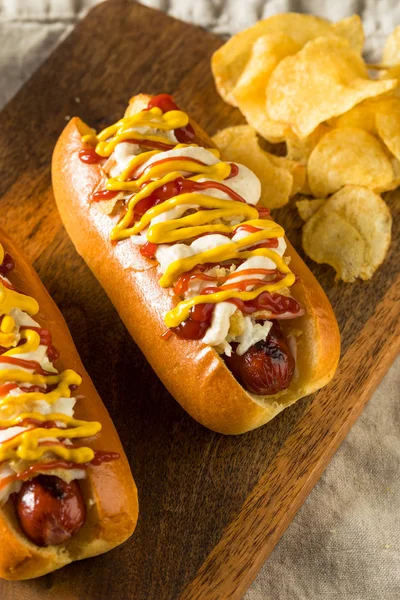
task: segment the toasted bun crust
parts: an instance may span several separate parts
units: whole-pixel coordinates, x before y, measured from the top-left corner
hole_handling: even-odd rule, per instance
[[[110,417],[80,359],[64,319],[33,269],[6,235],[0,230],[0,241],[4,247],[15,259],[16,267],[9,275],[10,281],[21,290],[27,292],[39,302],[41,312],[34,318],[43,326],[51,331],[55,346],[61,350],[61,357],[55,364],[60,371],[69,368],[76,370],[81,375],[83,380],[78,392],[85,397],[77,402],[75,413],[78,419],[95,420],[102,422],[102,431],[89,443],[93,449],[118,452],[121,457],[117,460],[87,469],[87,479],[81,481],[80,485],[87,509],[87,518],[82,528],[66,544],[41,548],[30,542],[25,536],[19,526],[11,498],[0,511],[0,577],[11,580],[26,579],[40,576],[57,569],[71,562],[103,553],[124,542],[134,531],[138,515],[138,504],[137,491],[125,453]]]
[[[94,191],[105,186],[105,178],[99,165],[85,165],[80,160],[78,154],[82,148],[81,133],[86,126],[77,118],[73,118],[65,128],[58,141],[53,154],[52,173],[54,194],[64,224],[77,249],[102,285],[134,339],[159,377],[174,397],[191,416],[208,428],[226,434],[239,434],[261,426],[298,399],[320,388],[330,381],[337,367],[340,349],[340,339],[337,322],[327,297],[310,271],[290,245],[288,252],[292,259],[291,268],[301,279],[293,288],[293,295],[306,310],[306,315],[292,321],[283,321],[283,329],[296,347],[296,373],[289,389],[274,396],[257,396],[247,393],[230,372],[213,348],[198,341],[184,340],[172,335],[166,342],[161,336],[166,330],[163,315],[177,303],[169,292],[161,288],[158,282],[160,276],[156,263],[142,257],[137,247],[127,239],[114,245],[109,242],[109,234],[118,217],[103,214],[95,204],[88,201]],[[148,96],[141,95],[132,99],[126,114],[131,114],[142,108]],[[192,122],[199,137],[196,142],[209,147],[214,144],[199,127]]]

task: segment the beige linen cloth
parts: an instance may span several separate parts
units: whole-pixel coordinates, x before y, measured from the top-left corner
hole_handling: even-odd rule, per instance
[[[400,359],[397,359],[329,466],[246,594],[245,600],[400,600]],[[176,17],[205,27],[220,35],[228,36],[271,14],[290,10],[312,13],[335,20],[356,12],[362,16],[368,38],[366,50],[370,60],[379,60],[379,52],[385,36],[400,22],[400,4],[397,0],[309,1],[269,0],[145,0],[145,4],[166,11]],[[95,0],[0,0],[0,107],[7,101],[68,32],[76,21]]]

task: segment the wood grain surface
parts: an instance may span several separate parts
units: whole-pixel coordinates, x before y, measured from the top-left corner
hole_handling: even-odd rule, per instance
[[[214,600],[239,599],[301,505],[398,352],[400,336],[398,306],[400,291],[398,233],[395,229],[389,256],[371,281],[351,285],[334,282],[334,270],[307,261],[328,294],[337,315],[342,335],[342,359],[337,376],[326,389],[297,403],[262,428],[239,437],[226,437],[210,432],[192,420],[168,394],[130,338],[102,289],[74,250],[63,229],[53,199],[50,182],[50,160],[54,144],[70,115],[76,114],[98,128],[119,118],[130,96],[141,91],[150,93],[169,92],[211,134],[221,127],[243,122],[237,110],[225,105],[216,93],[209,68],[210,55],[222,42],[207,32],[130,2],[116,0],[96,6],[0,114],[1,203],[1,225],[22,246],[64,314],[82,358],[119,431],[139,489],[140,511],[138,527],[131,541],[104,556],[68,566],[62,570],[32,582],[0,583],[0,599],[125,600]],[[301,223],[293,206],[287,206],[275,214],[300,252]],[[396,192],[387,198],[394,213]]]

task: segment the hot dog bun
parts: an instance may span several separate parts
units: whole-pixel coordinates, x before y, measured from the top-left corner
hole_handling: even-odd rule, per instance
[[[340,349],[340,339],[337,322],[327,297],[310,271],[290,245],[287,253],[291,258],[290,268],[301,280],[293,288],[293,295],[305,309],[305,315],[293,321],[283,321],[283,330],[296,346],[296,372],[290,387],[274,396],[256,396],[245,391],[228,369],[215,350],[199,341],[185,340],[173,336],[166,341],[160,336],[166,331],[163,315],[176,304],[176,299],[159,286],[159,274],[155,263],[141,256],[137,246],[132,245],[128,238],[114,246],[109,240],[110,231],[119,218],[103,214],[89,199],[92,193],[105,185],[105,177],[99,165],[85,165],[79,158],[79,151],[84,147],[80,138],[88,128],[79,118],[73,118],[61,134],[54,151],[52,166],[53,189],[62,220],[75,246],[104,288],[131,334],[160,378],[171,393],[191,416],[208,428],[226,434],[239,434],[263,425],[292,403],[322,387],[330,381],[337,367]],[[132,99],[126,115],[134,114],[145,106],[149,96],[141,95]],[[191,120],[196,132],[198,145],[213,147],[212,140]]]
[[[11,497],[0,510],[0,577],[11,580],[38,577],[74,561],[104,553],[125,541],[134,531],[138,515],[137,490],[131,474],[129,465],[113,423],[79,357],[64,319],[35,272],[8,237],[0,230],[0,241],[6,251],[12,255],[16,264],[15,269],[7,276],[13,285],[35,298],[39,302],[40,312],[36,317],[41,326],[51,331],[54,345],[60,349],[61,356],[56,365],[60,371],[66,368],[75,370],[83,377],[78,393],[83,396],[76,404],[75,414],[77,418],[100,421],[103,427],[98,435],[87,442],[95,450],[117,451],[121,458],[87,468],[87,479],[81,480],[80,485],[86,506],[87,516],[85,524],[68,542],[59,546],[39,547],[29,541],[20,528]]]

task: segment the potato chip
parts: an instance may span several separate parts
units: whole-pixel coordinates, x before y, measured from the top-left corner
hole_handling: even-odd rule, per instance
[[[389,116],[400,110],[400,101],[394,98],[390,95],[385,94],[376,98],[366,100],[357,105],[344,114],[329,120],[329,125],[336,128],[341,127],[354,127],[362,129],[373,134],[378,135],[377,122],[377,115],[380,114]],[[385,133],[381,136],[384,142]],[[388,146],[390,149],[390,140]]]
[[[400,64],[400,26],[397,26],[394,30],[388,37],[385,44],[383,52],[383,65],[392,67]]]
[[[337,117],[335,117],[329,120],[329,125],[335,128],[346,127],[357,128],[362,129],[370,133],[375,134],[377,133],[375,119],[377,107],[373,100],[365,100],[345,113]]]
[[[312,192],[310,187],[309,184],[307,176],[306,177],[306,178],[304,186],[301,188],[300,193],[306,196],[312,196]]]
[[[333,25],[326,20],[310,15],[291,13],[285,13],[272,16],[233,36],[212,55],[211,66],[218,92],[227,103],[236,106],[236,100],[232,92],[250,57],[253,43],[261,36],[271,33],[280,33],[288,36],[301,46],[311,40],[321,36],[334,36],[341,35],[348,39],[351,45],[355,42],[355,50],[359,52],[360,38],[360,32],[357,33],[356,17],[350,17]]]
[[[288,159],[301,162],[306,164],[311,153],[322,137],[332,129],[325,124],[321,124],[307,137],[300,139],[293,133],[289,133],[286,138],[287,154]]]
[[[238,81],[232,92],[237,102],[238,107],[250,125],[263,137],[273,143],[284,141],[288,126],[272,120],[266,112],[266,89],[269,78],[276,65],[285,57],[297,52],[302,47],[286,35],[278,33],[269,33],[258,38],[253,46],[251,56]]]
[[[310,155],[307,167],[308,180],[312,192],[315,197],[325,197],[335,192],[345,185],[360,185],[370,189],[379,190],[383,189],[391,183],[394,177],[390,159],[387,154],[384,147],[380,141],[372,135],[361,129],[353,128],[337,128],[325,134]]]
[[[389,247],[391,238],[391,225],[392,221],[389,209],[381,197],[370,190],[357,186],[346,186],[329,199],[308,219],[303,228],[303,247],[307,255],[318,263],[325,263],[331,265],[337,272],[336,278],[348,282],[352,282],[359,278],[366,280],[371,278],[374,272],[383,261]]]
[[[287,203],[291,194],[293,185],[293,177],[289,170],[285,168],[276,166],[271,162],[269,154],[261,149],[258,143],[256,132],[247,124],[223,129],[213,136],[213,141],[220,150],[222,155],[225,159],[243,164],[253,171],[261,181],[262,191],[260,202],[264,206],[271,208],[276,208],[282,206]]]
[[[312,216],[325,204],[326,200],[324,199],[317,199],[311,200],[303,199],[296,202],[296,206],[298,210],[300,216],[305,222]]]
[[[351,47],[360,54],[362,53],[365,39],[363,28],[362,21],[359,15],[352,15],[337,22],[332,25],[333,33],[348,40]]]
[[[379,77],[380,80],[388,80],[397,78],[398,84],[390,93],[390,95],[396,97],[400,97],[400,65],[397,65],[381,71],[380,70]]]
[[[377,190],[376,189],[377,193],[381,193],[385,191],[391,191],[395,189],[400,186],[400,161],[394,157],[392,158],[391,159],[391,163],[394,175],[392,182],[389,185],[388,184],[384,190]]]
[[[391,191],[395,189],[400,186],[400,163],[395,157],[390,155],[389,157],[393,172],[393,180],[380,187],[378,186],[375,190],[374,188],[375,193],[381,194],[385,192]]]
[[[376,128],[381,139],[395,157],[400,161],[400,99],[394,98],[386,101],[384,105],[378,107],[376,118]]]
[[[288,170],[292,175],[293,179],[292,188],[290,195],[291,198],[298,193],[302,192],[306,184],[306,169],[305,165],[299,162],[291,160],[286,157],[277,156],[271,153],[267,153],[269,160],[277,167],[284,168]]]
[[[350,48],[347,41],[337,37],[333,38],[322,37],[309,42],[297,54],[284,58],[273,71],[267,86],[267,109],[271,117],[277,121],[286,122],[300,138],[306,137],[322,122],[344,113],[366,98],[377,96],[394,88],[397,84],[397,80],[370,80],[364,63],[359,54]]]

